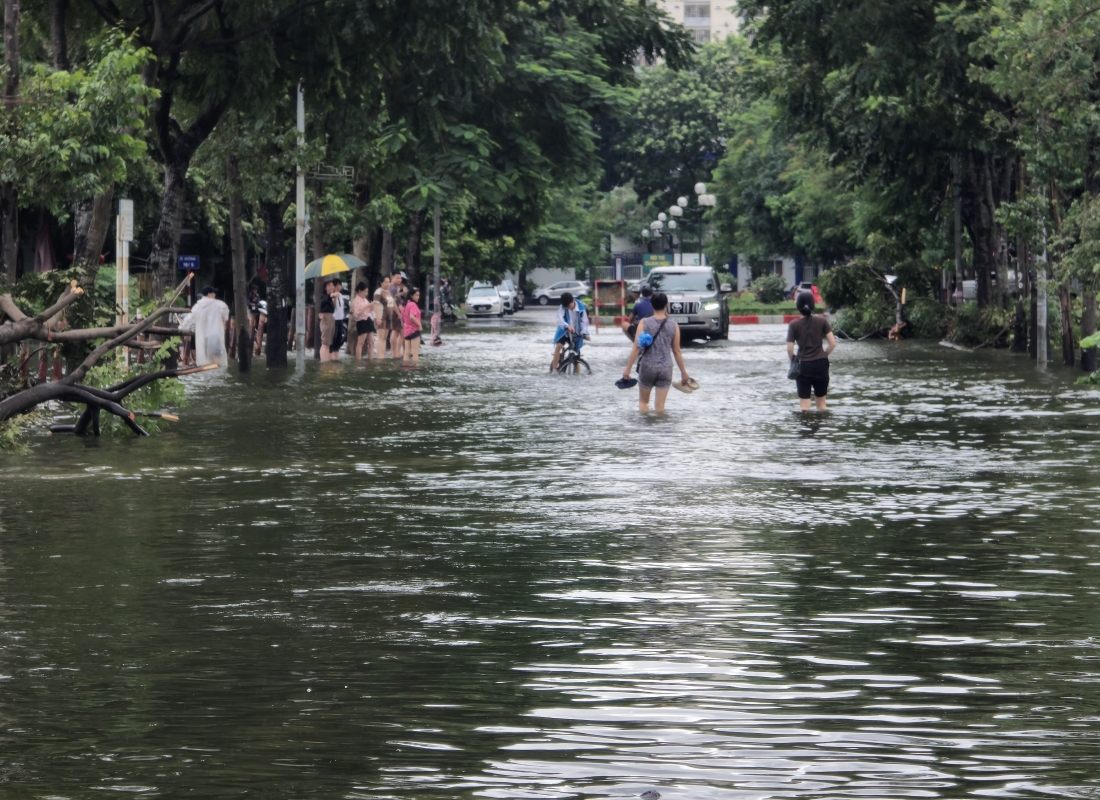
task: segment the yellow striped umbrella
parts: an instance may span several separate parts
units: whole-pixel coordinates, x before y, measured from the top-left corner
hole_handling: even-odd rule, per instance
[[[308,279],[323,277],[349,271],[353,269],[367,266],[364,262],[352,255],[346,254],[329,254],[310,263],[305,270],[304,277]]]

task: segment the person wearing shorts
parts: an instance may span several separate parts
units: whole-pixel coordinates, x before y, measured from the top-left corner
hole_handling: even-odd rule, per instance
[[[656,389],[654,408],[657,413],[663,413],[668,392],[672,385],[673,361],[679,367],[683,384],[689,383],[690,379],[683,362],[680,346],[680,332],[678,326],[667,314],[668,297],[659,291],[651,299],[653,314],[639,320],[636,338],[623,375],[623,379],[629,379],[632,366],[638,362],[639,410],[648,414],[650,394]]]
[[[421,342],[422,316],[418,305],[420,296],[419,288],[412,288],[402,310],[402,317],[404,341],[403,363],[417,365],[419,360],[419,351]]]
[[[787,350],[789,359],[794,360],[796,343],[798,347],[797,355],[801,362],[800,374],[796,382],[801,411],[809,411],[811,407],[811,391],[818,410],[825,410],[829,383],[829,356],[836,348],[837,344],[828,319],[823,315],[814,316],[815,304],[812,292],[806,291],[797,295],[796,306],[802,317],[790,323],[787,334]]]
[[[362,360],[364,348],[366,350],[368,361],[371,357],[373,348],[373,337],[375,333],[374,312],[374,305],[367,297],[368,285],[364,282],[359,282],[356,287],[356,295],[352,302],[351,313],[356,326],[357,337],[355,350],[357,360]]]
[[[386,349],[389,339],[389,318],[386,311],[393,302],[392,295],[389,290],[390,284],[390,278],[385,276],[374,295],[374,304],[377,333],[377,350],[376,357],[380,359],[385,357]]]

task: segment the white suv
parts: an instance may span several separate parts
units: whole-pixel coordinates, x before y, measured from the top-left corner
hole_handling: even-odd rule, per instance
[[[548,287],[540,287],[533,294],[533,298],[541,305],[546,306],[552,301],[560,301],[561,295],[567,292],[576,297],[582,297],[589,294],[590,290],[586,282],[575,280],[558,282]]]

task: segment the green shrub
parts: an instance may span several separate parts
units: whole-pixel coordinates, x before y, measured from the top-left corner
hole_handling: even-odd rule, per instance
[[[818,276],[816,284],[827,306],[831,309],[839,309],[866,302],[882,294],[881,286],[864,267],[853,263],[830,268]]]
[[[947,340],[966,347],[975,347],[990,341],[1007,326],[1011,326],[1014,316],[1014,311],[992,307],[980,308],[974,301],[958,307],[950,317],[946,335]],[[1010,329],[993,346],[1005,347],[1011,342]]]
[[[851,304],[842,309],[837,316],[834,327],[848,337],[858,339],[885,328],[893,327],[895,323],[895,307],[882,298]]]
[[[754,292],[759,302],[767,304],[780,303],[786,296],[786,282],[782,276],[772,274],[762,276],[754,280],[750,286],[750,290]]]
[[[951,308],[935,301],[924,298],[918,298],[908,302],[905,307],[905,318],[908,323],[907,334],[919,338],[942,340],[947,333],[951,315]]]

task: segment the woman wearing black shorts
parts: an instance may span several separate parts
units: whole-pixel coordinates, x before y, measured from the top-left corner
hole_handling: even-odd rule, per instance
[[[811,389],[814,396],[817,410],[825,410],[829,380],[829,355],[836,349],[836,340],[828,320],[824,315],[814,316],[815,305],[812,293],[807,291],[799,294],[795,305],[803,317],[790,323],[787,335],[787,351],[790,359],[795,358],[795,345],[798,344],[798,356],[801,361],[801,372],[796,381],[801,410],[806,411],[810,410]]]

